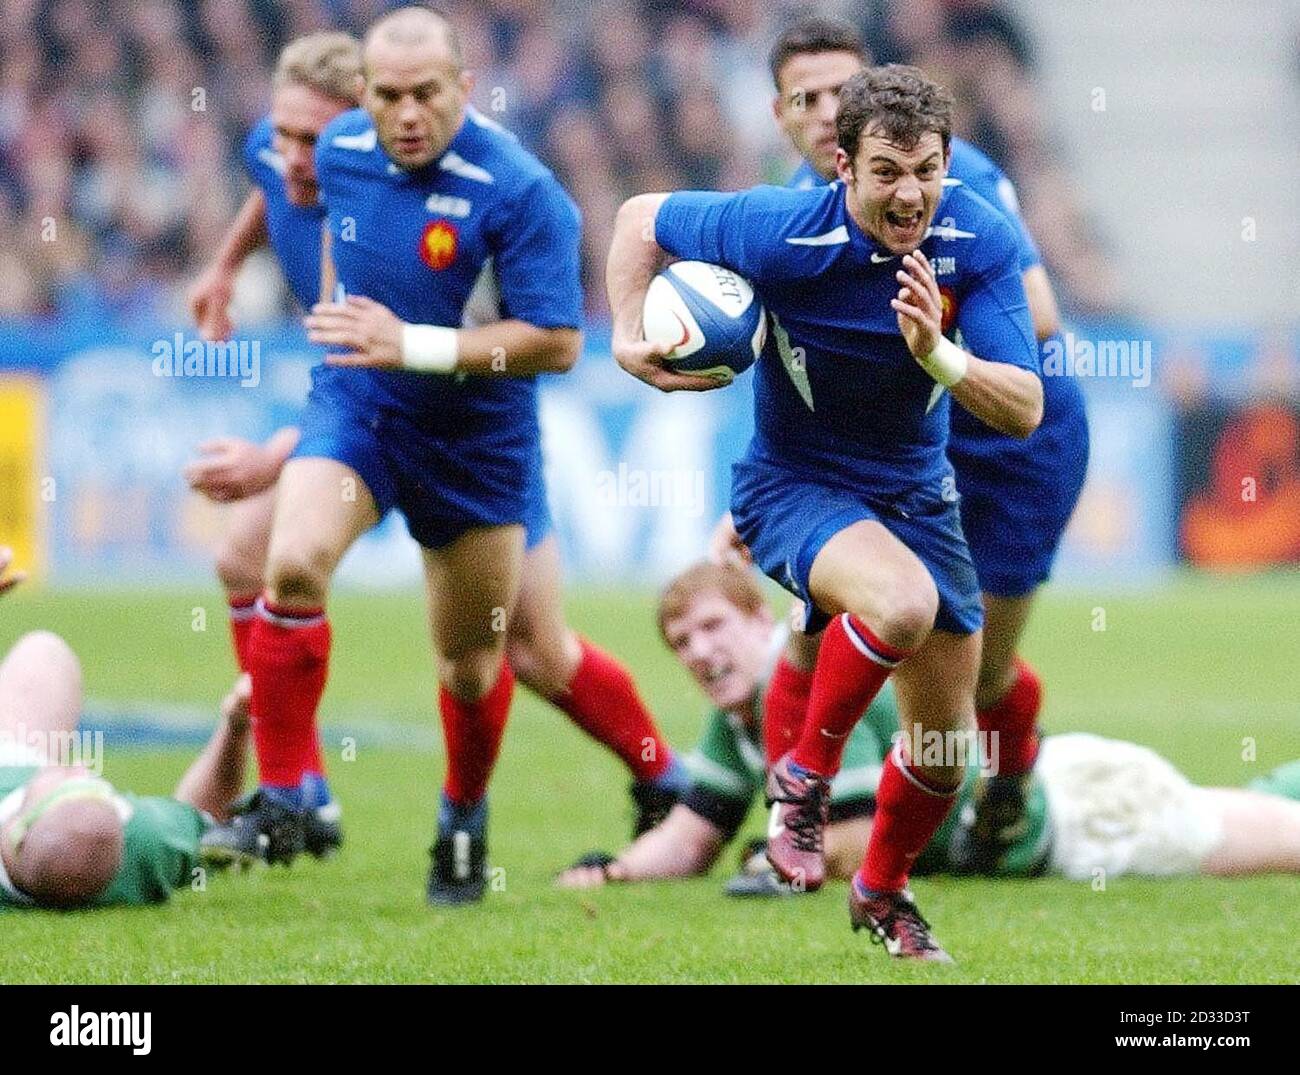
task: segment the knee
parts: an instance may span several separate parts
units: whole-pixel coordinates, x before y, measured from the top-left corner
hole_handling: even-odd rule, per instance
[[[322,550],[305,548],[274,553],[268,563],[266,573],[267,587],[273,599],[281,602],[292,601],[324,603],[333,566],[329,556]]]
[[[981,663],[975,693],[975,706],[977,711],[984,711],[996,705],[1006,694],[1014,678],[1010,664],[991,667]]]
[[[576,638],[569,632],[551,639],[542,640],[533,634],[525,632],[516,633],[513,629],[507,634],[505,656],[513,672],[520,682],[542,696],[550,698],[563,694],[568,688],[581,657],[581,650]]]
[[[920,572],[898,578],[855,604],[859,606],[849,610],[871,626],[886,643],[908,651],[918,649],[933,628],[938,609],[938,592],[928,573]]]
[[[464,701],[471,702],[480,700],[488,694],[496,683],[502,671],[503,655],[500,648],[478,648],[451,655],[444,655],[439,662],[441,684],[454,696]]]
[[[216,573],[223,588],[228,594],[237,595],[254,594],[260,592],[263,586],[263,563],[246,548],[241,546],[236,542],[226,542],[219,551],[216,560]]]
[[[12,647],[6,662],[42,669],[60,676],[73,678],[79,691],[82,677],[80,661],[67,642],[56,633],[46,630],[38,630],[25,633]]]

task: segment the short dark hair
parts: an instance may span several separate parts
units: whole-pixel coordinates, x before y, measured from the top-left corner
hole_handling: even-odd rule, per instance
[[[837,143],[854,160],[864,131],[874,126],[888,142],[911,150],[925,133],[933,131],[939,134],[946,154],[951,141],[953,97],[945,88],[927,78],[918,68],[898,64],[891,64],[860,71],[847,80],[841,89],[836,120]]]
[[[780,89],[779,72],[789,60],[798,55],[832,52],[846,52],[854,54],[865,63],[869,57],[862,38],[853,24],[840,19],[818,16],[809,16],[790,24],[780,35],[773,46],[769,56],[769,67],[774,84]]]

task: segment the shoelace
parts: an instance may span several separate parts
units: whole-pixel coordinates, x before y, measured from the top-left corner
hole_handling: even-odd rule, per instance
[[[875,928],[872,932],[871,939],[872,943],[883,944],[888,937],[898,932],[904,932],[911,937],[914,949],[918,951],[938,951],[938,946],[930,935],[930,925],[913,903],[900,898],[892,906],[890,910],[880,917],[875,919]]]
[[[806,783],[785,780],[778,778],[783,795],[782,801],[795,806],[796,810],[785,819],[785,825],[792,834],[792,845],[799,851],[818,853],[822,852],[824,801],[828,791],[828,785],[821,781]],[[802,783],[802,793],[792,789],[792,785],[797,786]]]

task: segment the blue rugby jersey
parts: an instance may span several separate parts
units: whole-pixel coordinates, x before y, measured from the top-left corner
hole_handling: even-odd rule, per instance
[[[245,169],[250,179],[264,193],[266,206],[266,225],[270,244],[294,296],[304,309],[309,309],[319,298],[321,237],[325,211],[322,206],[300,207],[287,201],[283,177],[285,164],[273,145],[274,127],[268,115],[252,129],[245,142],[243,152]]]
[[[750,279],[768,312],[771,330],[755,376],[755,433],[746,458],[771,461],[806,477],[887,495],[939,480],[951,471],[944,453],[948,429],[948,395],[922,370],[908,351],[889,300],[897,295],[899,258],[864,234],[848,214],[842,183],[806,190],[760,186],[737,194],[682,192],[669,196],[657,212],[654,231],[659,245],[675,256],[722,264]],[[1038,353],[1021,280],[1017,235],[999,211],[962,185],[946,188],[921,249],[932,262],[945,302],[945,331],[960,331],[966,347],[977,356],[1039,372]]]
[[[368,297],[386,306],[403,321],[457,327],[474,322],[481,298],[503,319],[519,319],[541,328],[579,328],[582,324],[582,297],[579,276],[580,217],[576,206],[553,175],[508,132],[471,109],[444,153],[425,167],[407,172],[386,156],[370,116],[358,108],[336,117],[322,134],[317,147],[317,172],[340,293]],[[443,376],[404,371],[339,369],[340,379],[362,401],[400,408],[432,434],[479,438],[504,450],[535,446],[538,435],[535,378],[467,375]]]

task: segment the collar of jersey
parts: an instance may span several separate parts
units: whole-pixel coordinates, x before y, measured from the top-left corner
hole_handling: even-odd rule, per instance
[[[393,178],[402,181],[427,181],[430,177],[439,174],[442,163],[450,152],[463,155],[471,140],[473,124],[469,121],[468,110],[460,126],[442,153],[421,168],[410,171],[396,167],[380,146],[375,146],[384,159],[386,169]]]

